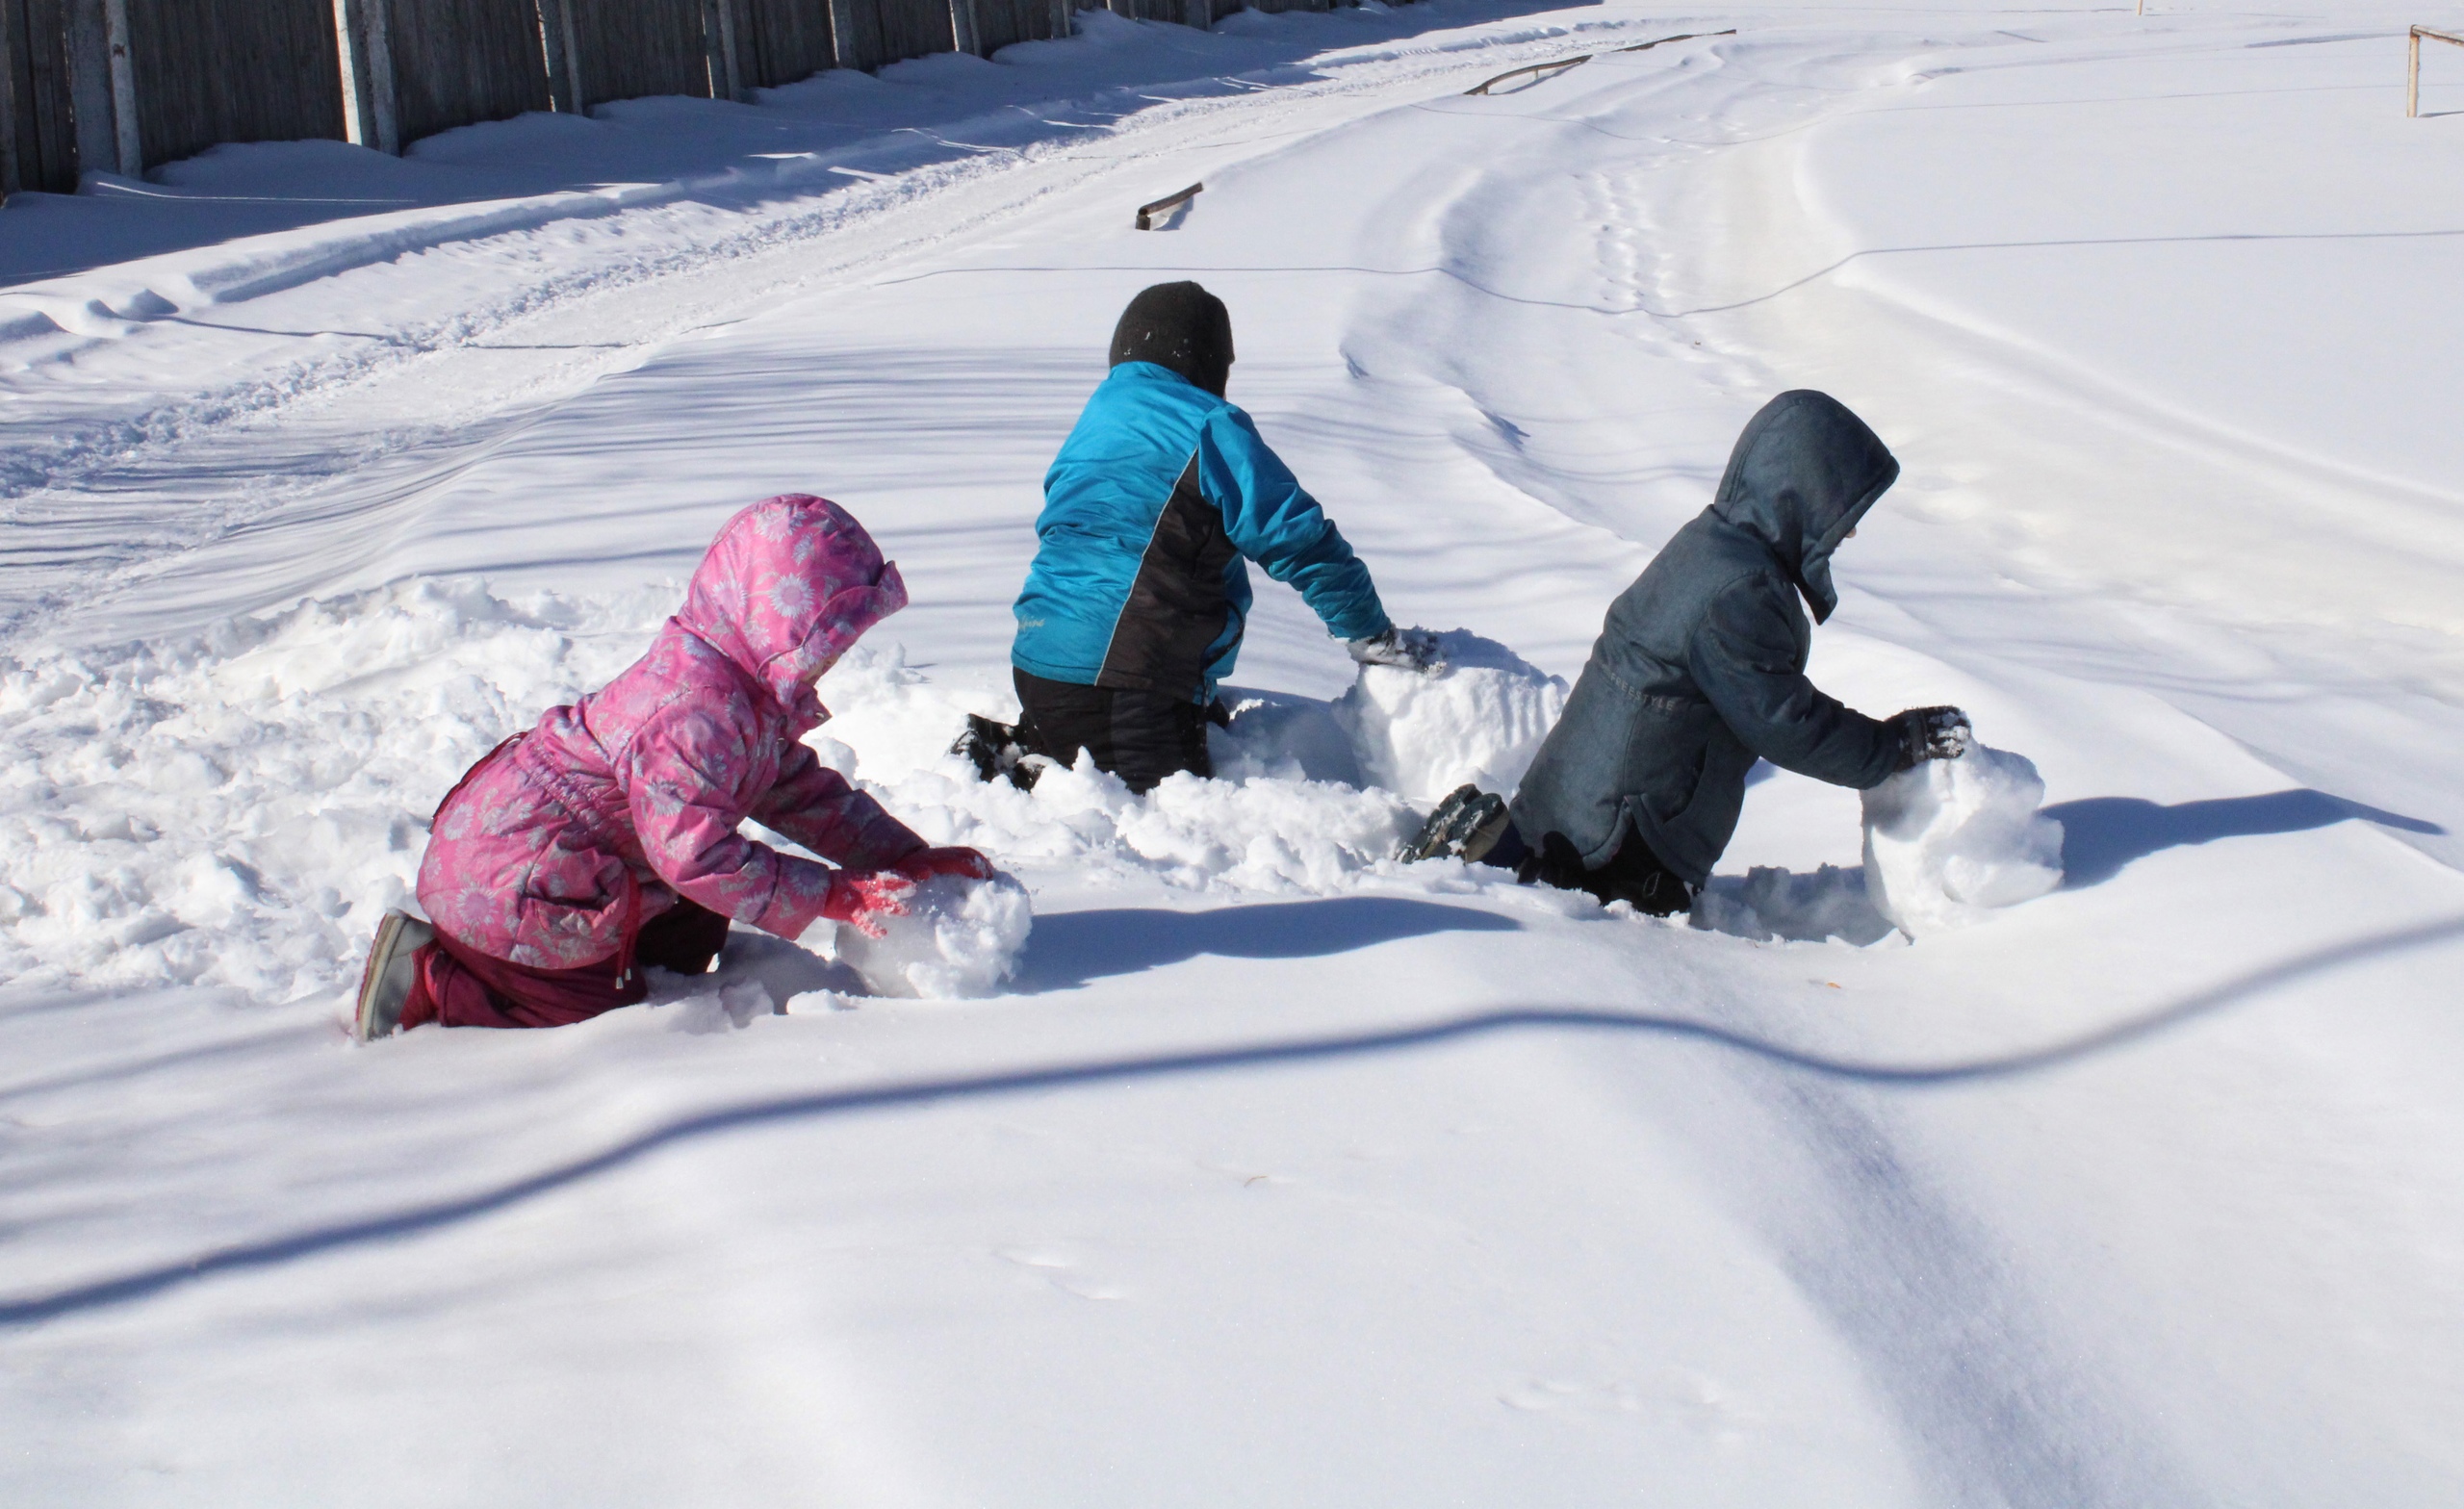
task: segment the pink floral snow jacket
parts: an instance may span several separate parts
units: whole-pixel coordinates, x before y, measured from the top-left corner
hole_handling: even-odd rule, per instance
[[[646,656],[597,693],[547,712],[536,727],[481,761],[439,809],[419,876],[418,896],[434,924],[463,945],[523,966],[568,969],[617,956],[632,929],[671,908],[677,897],[792,939],[819,916],[833,871],[738,835],[748,816],[839,864],[881,868],[925,846],[922,839],[817,759],[799,740],[829,716],[809,683],[873,625],[907,604],[902,580],[860,524],[833,501],[793,494],[752,505],[729,520],[695,574],[683,608],[663,627]]]

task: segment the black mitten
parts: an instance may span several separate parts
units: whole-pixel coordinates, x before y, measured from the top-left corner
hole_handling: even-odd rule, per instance
[[[1901,737],[1901,769],[1907,769],[1926,760],[1958,758],[1967,752],[1972,731],[1967,716],[1960,708],[1943,706],[1904,710],[1892,720]]]

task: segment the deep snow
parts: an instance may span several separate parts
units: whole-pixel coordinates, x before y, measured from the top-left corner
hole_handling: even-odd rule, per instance
[[[668,101],[451,134],[394,164],[340,149],[231,148],[165,172],[167,212],[116,191],[0,210],[0,269],[60,269],[71,243],[122,259],[0,291],[7,570],[0,782],[0,1488],[11,1502],[2445,1504],[2464,1491],[2464,1058],[2451,983],[2464,953],[2464,666],[2452,369],[2464,75],[2426,59],[2425,120],[2401,116],[2405,12],[1991,5],[1535,9],[1438,0],[1396,11],[1235,17],[1214,36],[1090,16],[1082,38],[778,90],[757,108]],[[1447,771],[1515,758],[1409,736],[1365,769],[1354,669],[1287,591],[1262,586],[1216,782],[1174,780],[1142,800],[1090,771],[984,786],[946,752],[962,713],[1010,714],[1004,652],[1043,466],[1097,376],[1112,315],[1143,281],[1190,274],[1225,294],[1240,331],[1233,391],[1362,550],[1396,616],[1493,642],[1494,691],[1536,707],[1577,674],[1606,601],[1707,498],[1738,424],[1782,386],[1825,386],[1873,421],[1906,472],[1837,563],[1843,607],[1816,636],[1815,678],[1867,712],[1954,703],[2041,773],[2063,885],[1911,943],[1863,894],[1859,797],[1768,770],[1690,928],[1391,854]],[[826,680],[819,749],[937,841],[981,844],[1033,891],[1037,920],[1008,994],[963,1003],[885,1000],[848,964],[740,933],[720,973],[578,1029],[346,1043],[339,1025],[374,916],[406,894],[429,808],[471,757],[636,655],[727,512],[792,486],[846,502],[897,557],[916,601]],[[1459,91],[1505,67],[1579,51],[1595,63],[1493,98]],[[1130,231],[1131,207],[1197,178],[1208,188],[1169,231]],[[1627,54],[1615,45],[1735,25],[1738,35]],[[397,196],[373,218],[305,201]]]

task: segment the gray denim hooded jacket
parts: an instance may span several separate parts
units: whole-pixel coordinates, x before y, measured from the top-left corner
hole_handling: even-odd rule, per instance
[[[1811,635],[1799,596],[1823,622],[1837,605],[1829,569],[1833,550],[1899,474],[1896,461],[1863,422],[1827,394],[1802,390],[1780,394],[1741,432],[1712,505],[1678,531],[1636,581],[1612,603],[1589,661],[1511,805],[1515,828],[1535,850],[1549,832],[1562,833],[1591,869],[1607,863],[1631,832],[1691,885],[1703,885],[1733,832],[1756,757],[1840,786],[1872,787],[1900,767],[1898,731],[1820,693],[1804,676]]]

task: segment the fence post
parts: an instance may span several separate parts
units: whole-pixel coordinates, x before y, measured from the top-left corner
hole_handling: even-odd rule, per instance
[[[736,48],[735,0],[704,0],[703,11],[706,51],[711,97],[738,102],[746,100]]]
[[[975,0],[948,0],[953,30],[954,47],[960,53],[977,56],[984,56],[979,41]]]
[[[575,114],[579,110],[575,88],[570,23],[564,0],[536,0],[535,10],[541,36],[552,111],[562,114]]]
[[[133,177],[142,173],[142,143],[134,79],[127,0],[104,0],[108,62],[117,168],[121,174]]]
[[[2417,26],[2408,35],[2408,57],[2407,117],[2415,117],[2418,114],[2418,92],[2421,48],[2421,33]]]
[[[345,119],[345,140],[361,146],[372,146],[372,108],[367,96],[370,84],[363,30],[354,0],[332,0]]]
[[[744,8],[746,0],[717,0],[731,79],[731,97],[740,102],[751,103],[754,97],[752,41]]]
[[[80,177],[86,171],[116,169],[117,152],[103,0],[66,0],[64,6],[65,80],[73,127],[74,163]],[[75,192],[72,184],[63,192]]]
[[[828,0],[832,25],[834,65],[840,68],[860,68],[865,64],[860,56],[856,39],[856,22],[853,0]]]
[[[1074,0],[1051,0],[1052,38],[1056,39],[1066,39],[1074,34]]]
[[[372,106],[377,149],[397,157],[402,152],[397,107],[397,76],[391,52],[390,0],[361,0],[361,14],[366,26]]]
[[[1182,22],[1187,26],[1203,31],[1211,30],[1213,0],[1184,0]]]
[[[18,11],[13,5],[0,3],[0,199],[20,191],[23,181],[18,156],[15,92],[14,48],[12,41],[11,19]]]
[[[347,138],[352,142],[393,155],[400,154],[397,85],[390,45],[390,0],[335,0]]]

